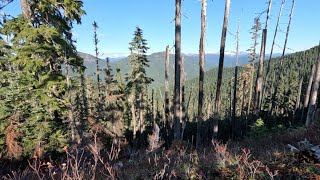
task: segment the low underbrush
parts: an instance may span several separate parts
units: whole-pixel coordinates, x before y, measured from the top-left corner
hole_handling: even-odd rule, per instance
[[[66,147],[64,149],[64,158],[61,160],[43,160],[39,158],[35,158],[23,161],[21,166],[11,166],[8,164],[2,164],[1,171],[1,179],[63,179],[67,180],[76,179],[171,179],[289,179],[315,179],[320,177],[320,166],[315,162],[311,162],[306,159],[302,159],[297,155],[290,152],[286,147],[288,143],[293,144],[306,138],[315,144],[320,144],[320,128],[316,125],[308,129],[304,128],[289,130],[284,133],[274,133],[258,138],[249,138],[241,141],[224,143],[213,141],[211,145],[197,150],[189,143],[181,141],[174,141],[169,149],[162,148],[153,144],[158,149],[149,150],[134,150],[125,143],[113,143],[110,149],[102,149],[95,144],[86,147],[81,149]]]

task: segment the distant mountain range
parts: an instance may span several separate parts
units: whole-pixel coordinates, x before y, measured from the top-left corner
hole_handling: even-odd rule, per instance
[[[158,52],[147,56],[149,63],[150,67],[146,68],[148,76],[154,79],[152,86],[157,87],[161,86],[164,82],[165,52]],[[198,76],[199,72],[199,54],[183,54],[185,62],[184,63],[186,78],[187,80],[192,79]],[[110,58],[111,66],[114,70],[114,74],[116,68],[120,68],[124,76],[130,71],[130,67],[129,60],[126,56],[122,58]],[[94,74],[96,70],[96,58],[90,54],[79,52],[79,56],[83,58],[86,69],[85,73],[89,76]],[[205,57],[205,72],[213,68],[218,66],[219,62],[219,54],[213,53],[208,53]],[[236,58],[235,54],[231,52],[232,53],[225,53],[224,67],[231,67],[235,66]],[[249,59],[247,53],[239,53],[239,65],[243,65],[248,63]],[[173,82],[174,66],[174,54],[170,54],[170,81]],[[99,64],[101,69],[105,68],[106,64],[106,59],[99,59]],[[274,55],[279,57],[279,54]]]

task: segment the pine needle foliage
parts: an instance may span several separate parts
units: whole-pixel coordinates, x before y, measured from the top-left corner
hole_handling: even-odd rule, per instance
[[[84,2],[73,0],[56,1],[54,0],[33,0],[28,1],[30,12],[30,18],[23,15],[7,20],[0,29],[1,36],[10,36],[10,42],[0,41],[0,51],[1,55],[0,65],[1,69],[0,78],[1,79],[0,94],[0,125],[1,129],[0,140],[0,150],[4,149],[5,143],[4,138],[8,139],[9,135],[19,129],[19,134],[21,138],[14,138],[22,149],[24,156],[35,156],[40,157],[44,152],[60,151],[67,144],[69,131],[67,124],[67,108],[69,103],[68,98],[65,77],[62,72],[62,66],[65,62],[65,53],[69,60],[69,64],[75,69],[82,67],[83,61],[78,56],[75,48],[69,40],[71,36],[70,32],[74,22],[81,23],[81,17],[85,12],[81,9]],[[12,117],[15,113],[19,113],[19,118],[14,122],[12,122]],[[10,157],[19,158],[18,157],[8,153],[5,156]],[[9,124],[15,123],[14,127]]]

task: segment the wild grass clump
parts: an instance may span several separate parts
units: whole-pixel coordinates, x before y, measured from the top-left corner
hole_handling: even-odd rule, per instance
[[[233,153],[227,148],[227,144],[223,144],[215,141],[212,142],[214,149],[214,158],[215,166],[217,170],[221,172],[221,176],[225,178],[246,179],[254,179],[269,178],[273,179],[278,174],[277,170],[272,172],[269,167],[263,164],[262,161],[253,159],[251,153],[249,149],[242,149],[239,154]]]
[[[118,168],[123,166],[121,162],[118,162],[120,151],[121,153],[121,148],[120,144],[113,143],[110,149],[105,154],[101,154],[101,149],[98,149],[96,144],[87,147],[82,149],[75,148],[70,150],[67,146],[64,149],[65,157],[62,161],[56,162],[50,160],[46,161],[35,157],[27,161],[28,166],[21,170],[12,171],[1,178],[6,179],[56,179],[67,180],[90,179],[97,179],[97,177],[104,179],[117,179],[118,173]]]

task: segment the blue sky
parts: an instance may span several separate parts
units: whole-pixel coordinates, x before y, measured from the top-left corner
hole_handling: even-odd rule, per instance
[[[122,56],[129,53],[128,44],[133,37],[133,33],[137,25],[143,29],[144,33],[144,38],[147,39],[150,49],[148,53],[163,51],[167,45],[173,46],[174,42],[174,28],[175,0],[83,0],[85,9],[87,14],[82,19],[82,24],[74,27],[73,31],[77,44],[78,51],[94,54],[94,49],[92,37],[93,32],[92,23],[96,20],[99,26],[98,35],[100,40],[99,47],[101,56]],[[320,18],[320,0],[296,0],[296,2],[288,43],[288,53],[303,50],[317,45],[320,39],[320,24],[318,23]],[[245,51],[250,47],[251,41],[250,29],[253,24],[253,20],[257,13],[263,12],[267,7],[267,0],[231,0],[231,10],[229,20],[229,32],[235,35],[237,27],[238,18],[241,17],[240,43],[240,51]],[[200,25],[200,18],[201,4],[200,0],[184,0],[182,6],[182,52],[187,53],[197,53],[199,47]],[[208,0],[207,21],[206,52],[218,52],[220,44],[221,30],[223,18],[225,0]],[[281,47],[283,46],[292,0],[286,0],[286,2],[281,20],[280,29],[276,43],[275,52],[282,52]],[[271,18],[269,22],[267,48],[267,53],[270,52],[271,45],[276,22],[281,0],[273,0],[271,12]],[[18,0],[14,0],[16,1],[5,9],[6,13],[15,15],[21,12]],[[228,33],[226,51],[234,51],[236,43],[235,37]],[[265,19],[265,15],[263,15],[261,20],[264,28]]]

